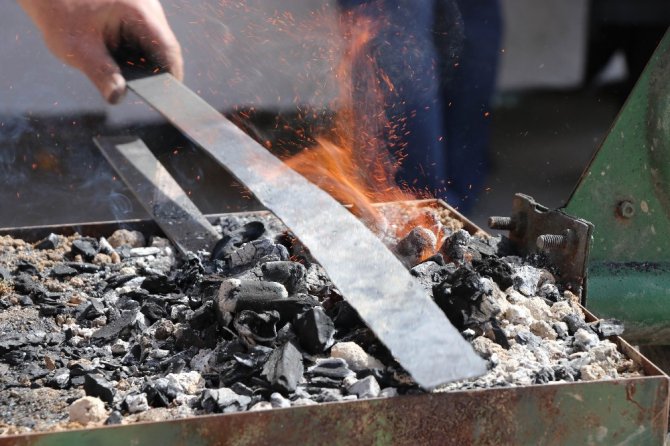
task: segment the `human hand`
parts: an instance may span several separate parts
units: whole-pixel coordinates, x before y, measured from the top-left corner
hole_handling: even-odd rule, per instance
[[[150,57],[167,69],[176,77],[181,80],[183,76],[183,62],[180,46],[168,23],[162,7],[158,0],[17,0],[41,31],[48,47],[57,57],[86,74],[107,101],[111,103],[119,103],[126,91],[126,82],[119,67],[112,57],[110,51],[116,50],[122,42],[128,42],[137,46]]]

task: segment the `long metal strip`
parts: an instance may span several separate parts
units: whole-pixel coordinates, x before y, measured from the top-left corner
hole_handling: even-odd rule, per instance
[[[480,375],[486,371],[486,365],[399,261],[367,227],[329,195],[292,170],[181,83],[167,73],[129,81],[129,87],[157,110],[219,163],[226,168],[257,197],[259,201],[285,223],[309,250],[313,256],[325,269],[333,282],[366,323],[421,387],[430,389],[447,382]]]
[[[131,136],[127,137],[99,137],[94,140],[99,149],[145,209],[166,235],[183,254],[189,251],[210,250],[219,238],[217,232],[184,191],[140,138]]]

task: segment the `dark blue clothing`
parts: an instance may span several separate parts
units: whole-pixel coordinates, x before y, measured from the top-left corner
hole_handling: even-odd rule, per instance
[[[498,52],[499,38],[490,37],[499,32],[499,28],[486,29],[487,25],[480,24],[482,15],[498,16],[497,0],[472,1],[462,0],[466,34],[471,37],[477,32],[484,33],[466,43],[466,53],[459,59],[458,55],[462,40],[463,23],[455,0],[339,0],[340,5],[372,18],[378,26],[370,51],[382,73],[387,76],[394,89],[386,97],[386,114],[391,123],[391,132],[385,135],[393,152],[404,157],[397,180],[415,189],[426,190],[456,206],[463,205],[463,197],[469,193],[468,185],[479,186],[485,173],[488,138],[488,119],[484,119],[482,108],[488,110],[496,64],[477,59],[482,47],[486,47],[485,59]],[[359,87],[357,109],[366,110],[364,81]],[[496,11],[473,14],[484,3],[487,9],[492,3]],[[472,17],[475,24],[468,28],[468,17]],[[476,72],[483,64],[487,67],[483,73]],[[474,60],[463,63],[468,56]]]

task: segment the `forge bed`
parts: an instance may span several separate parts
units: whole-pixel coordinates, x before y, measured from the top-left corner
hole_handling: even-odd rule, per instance
[[[411,391],[399,396],[324,403],[306,406],[237,413],[198,416],[190,418],[53,432],[0,436],[0,445],[157,444],[168,445],[245,444],[459,444],[663,444],[667,430],[668,408],[668,379],[661,371],[619,337],[613,336],[611,340],[622,354],[631,360],[641,372],[639,376],[588,381],[562,382],[469,390],[453,390],[442,393],[422,393]],[[147,235],[160,235],[160,230],[152,221],[134,220],[119,222],[101,222],[75,225],[0,229],[0,234],[35,243],[52,233],[65,235],[78,234],[89,237],[107,236],[119,228],[138,230]],[[422,204],[441,209],[470,233],[482,233],[479,229],[444,203],[430,201]],[[213,222],[231,214],[207,216]],[[594,316],[585,311],[587,321],[595,321]],[[263,213],[246,213],[245,217],[263,215]]]

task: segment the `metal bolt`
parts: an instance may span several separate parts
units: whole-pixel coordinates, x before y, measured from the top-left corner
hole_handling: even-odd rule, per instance
[[[626,200],[622,201],[618,204],[618,211],[619,215],[623,218],[628,219],[632,218],[635,214],[635,208],[634,204],[630,201]]]
[[[512,230],[515,228],[515,224],[512,219],[513,218],[508,217],[492,216],[488,218],[488,224],[489,228],[497,230]]]
[[[555,249],[564,247],[567,244],[568,238],[566,235],[551,234],[545,234],[538,237],[536,243],[537,247],[542,250],[549,249]]]

